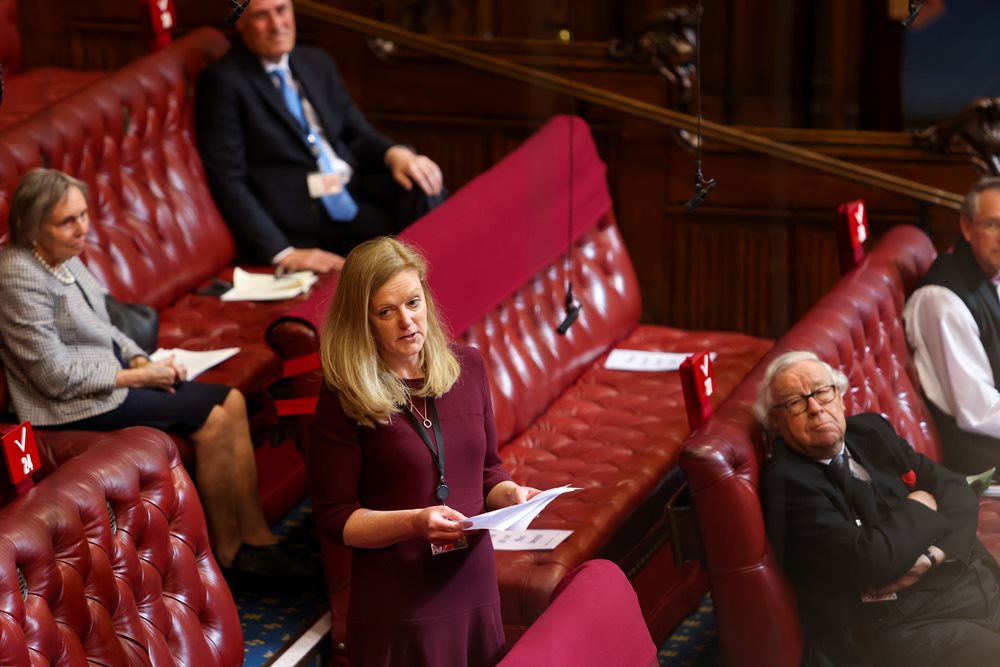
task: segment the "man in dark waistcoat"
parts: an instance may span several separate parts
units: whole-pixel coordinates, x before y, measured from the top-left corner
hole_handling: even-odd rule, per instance
[[[978,182],[966,197],[962,207],[960,221],[961,235],[951,250],[940,254],[906,304],[904,318],[908,340],[913,349],[917,374],[939,433],[946,467],[967,474],[976,474],[994,466],[1000,469],[1000,305],[997,288],[1000,283],[1000,179],[992,178]]]
[[[772,456],[765,466],[762,497],[769,540],[795,590],[807,648],[802,663],[810,667],[835,665],[996,667],[1000,662],[1000,568],[976,537],[979,501],[963,477],[915,452],[880,415],[869,413],[846,417],[843,398],[848,379],[810,352],[790,352],[775,358],[764,375],[756,411],[765,426],[777,432]]]

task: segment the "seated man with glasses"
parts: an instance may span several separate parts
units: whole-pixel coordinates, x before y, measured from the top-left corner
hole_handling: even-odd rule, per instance
[[[1000,178],[990,178],[978,182],[967,195],[961,209],[960,224],[961,234],[952,249],[940,254],[906,304],[904,318],[909,345],[913,348],[917,374],[943,444],[945,466],[966,474],[976,474],[993,467],[1000,469],[1000,305],[997,294],[1000,283]]]
[[[770,544],[795,589],[807,647],[802,665],[927,665],[996,666],[1000,657],[1000,568],[976,537],[979,502],[964,478],[915,452],[880,415],[869,413],[845,417],[844,395],[848,378],[809,352],[790,352],[776,358],[765,371],[755,411],[765,428],[775,433],[773,453],[764,470],[762,499]]]

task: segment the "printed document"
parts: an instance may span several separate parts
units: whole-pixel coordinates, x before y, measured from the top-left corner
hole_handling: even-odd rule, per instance
[[[219,364],[241,351],[239,347],[202,351],[194,351],[177,348],[171,349],[159,348],[149,356],[150,360],[154,362],[159,362],[171,355],[175,357],[174,362],[184,366],[187,371],[187,379],[192,380],[205,371]]]
[[[318,278],[312,271],[302,271],[279,277],[269,273],[250,273],[238,267],[234,269],[233,287],[219,297],[224,301],[266,301],[288,299],[307,292],[317,282]]]
[[[692,352],[681,353],[673,352],[664,352],[624,349],[613,349],[605,361],[604,367],[613,370],[640,371],[669,371],[678,370],[685,359],[696,353]],[[712,352],[709,357],[714,361],[717,353]]]
[[[567,485],[543,491],[530,500],[522,504],[510,506],[468,518],[469,523],[464,530],[477,530],[484,529],[504,531],[509,530],[525,530],[533,519],[553,500],[560,495],[581,489]]]

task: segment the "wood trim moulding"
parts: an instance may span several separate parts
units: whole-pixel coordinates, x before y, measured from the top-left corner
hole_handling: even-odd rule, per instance
[[[404,29],[330,7],[317,0],[297,0],[296,8],[299,13],[358,32],[430,53],[472,67],[580,99],[673,128],[693,133],[698,129],[698,120],[692,116],[643,102],[596,87],[576,82],[569,79],[417,34]],[[914,199],[956,210],[961,207],[961,195],[834,158],[706,120],[701,120],[701,131],[706,139],[722,142],[852,181],[887,190]]]

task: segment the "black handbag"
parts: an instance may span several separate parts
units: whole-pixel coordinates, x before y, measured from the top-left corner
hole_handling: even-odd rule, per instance
[[[148,353],[155,350],[158,337],[159,317],[157,310],[149,305],[143,304],[122,302],[107,294],[105,300],[106,307],[111,323]]]

